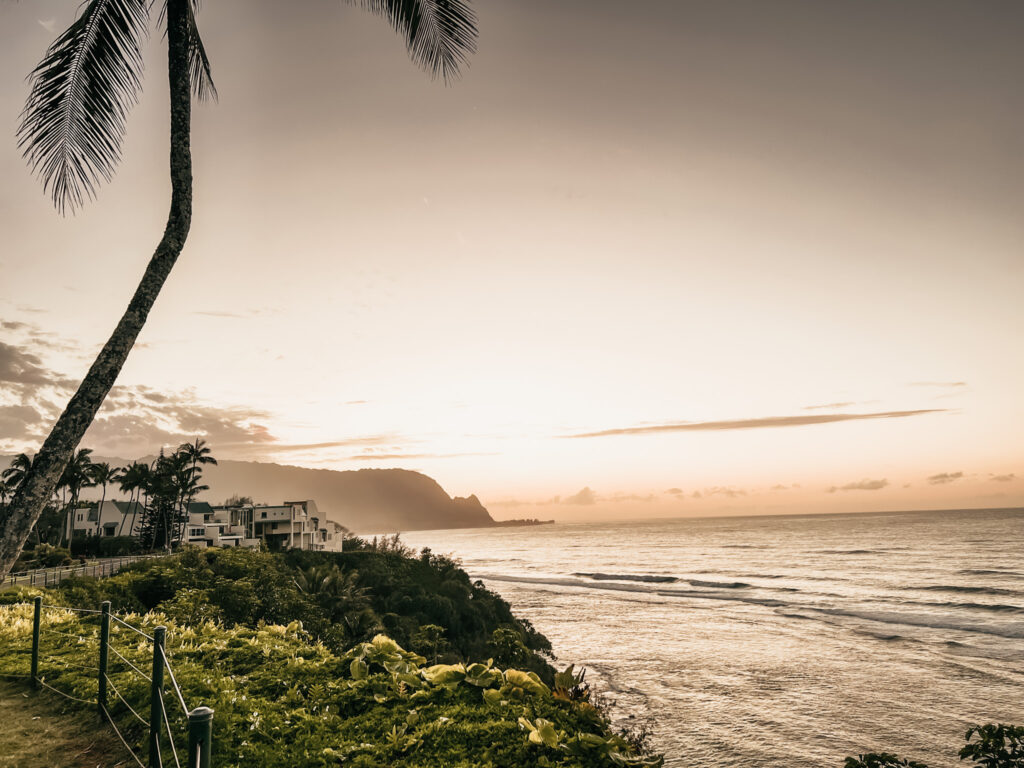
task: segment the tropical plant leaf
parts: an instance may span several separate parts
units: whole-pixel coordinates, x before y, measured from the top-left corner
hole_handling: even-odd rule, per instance
[[[43,59],[30,75],[31,89],[18,131],[19,145],[32,168],[40,177],[59,211],[73,210],[95,195],[96,186],[104,180],[109,181],[120,156],[127,115],[137,101],[143,66],[141,45],[147,35],[149,12],[148,0],[92,0],[85,4],[78,18],[49,47]]]
[[[457,78],[461,67],[469,55],[475,52],[478,33],[475,14],[467,0],[357,0],[363,8],[386,18],[393,27],[404,36],[411,57],[416,63],[435,77],[439,75],[447,82]]]
[[[212,76],[211,66],[198,30],[196,15],[199,5],[198,0],[193,0],[189,5],[189,62],[190,78],[194,95],[199,101],[217,100],[218,94]]]
[[[199,32],[196,18],[200,5],[199,0],[190,0],[187,4],[189,75],[192,92],[198,101],[218,100],[218,94],[212,76],[212,69]],[[158,21],[160,25],[165,26],[167,7],[164,1]]]

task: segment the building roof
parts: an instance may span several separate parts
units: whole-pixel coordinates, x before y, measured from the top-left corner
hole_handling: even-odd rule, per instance
[[[108,502],[114,504],[119,512],[124,515],[134,514],[140,514],[144,513],[144,507],[139,501],[128,502],[115,500]]]

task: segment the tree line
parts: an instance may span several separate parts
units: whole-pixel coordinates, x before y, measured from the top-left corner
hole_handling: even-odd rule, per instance
[[[74,515],[83,505],[79,497],[86,488],[101,488],[100,501],[85,504],[86,509],[95,507],[95,525],[89,535],[102,536],[102,510],[110,487],[117,487],[128,499],[128,508],[119,523],[116,536],[137,536],[140,546],[145,550],[162,549],[169,550],[174,542],[182,539],[190,505],[209,487],[201,482],[204,467],[218,464],[205,440],[198,438],[193,442],[182,444],[170,454],[162,450],[153,462],[137,461],[123,467],[92,460],[93,449],[85,448],[76,450],[61,476],[43,513],[32,528],[29,541],[35,545],[46,544],[60,547],[70,542],[74,534]],[[10,512],[8,503],[31,474],[36,457],[21,452],[0,475],[0,520]]]

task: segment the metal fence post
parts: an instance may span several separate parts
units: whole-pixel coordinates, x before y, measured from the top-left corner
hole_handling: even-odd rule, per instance
[[[107,678],[110,620],[110,611],[111,605],[110,601],[104,601],[101,605],[101,623],[98,672],[98,707],[100,716],[104,718],[107,704]]]
[[[37,595],[34,599],[33,635],[32,644],[31,669],[31,683],[33,688],[38,688],[38,666],[40,629],[41,617],[42,597]]]
[[[162,650],[165,640],[166,629],[162,625],[154,629],[151,689],[151,706],[148,751],[148,762],[149,768],[162,768],[159,739],[162,716],[162,695],[164,671]]]
[[[208,707],[200,706],[188,713],[188,768],[210,768],[211,764],[212,734],[212,722],[214,711]]]

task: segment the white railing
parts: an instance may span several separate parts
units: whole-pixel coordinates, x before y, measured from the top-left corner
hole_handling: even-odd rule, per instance
[[[78,564],[38,569],[12,573],[0,578],[0,587],[27,586],[47,587],[58,584],[64,579],[74,576],[83,576],[102,577],[112,575],[125,565],[141,560],[165,556],[161,554],[150,554],[108,558],[83,564]]]

